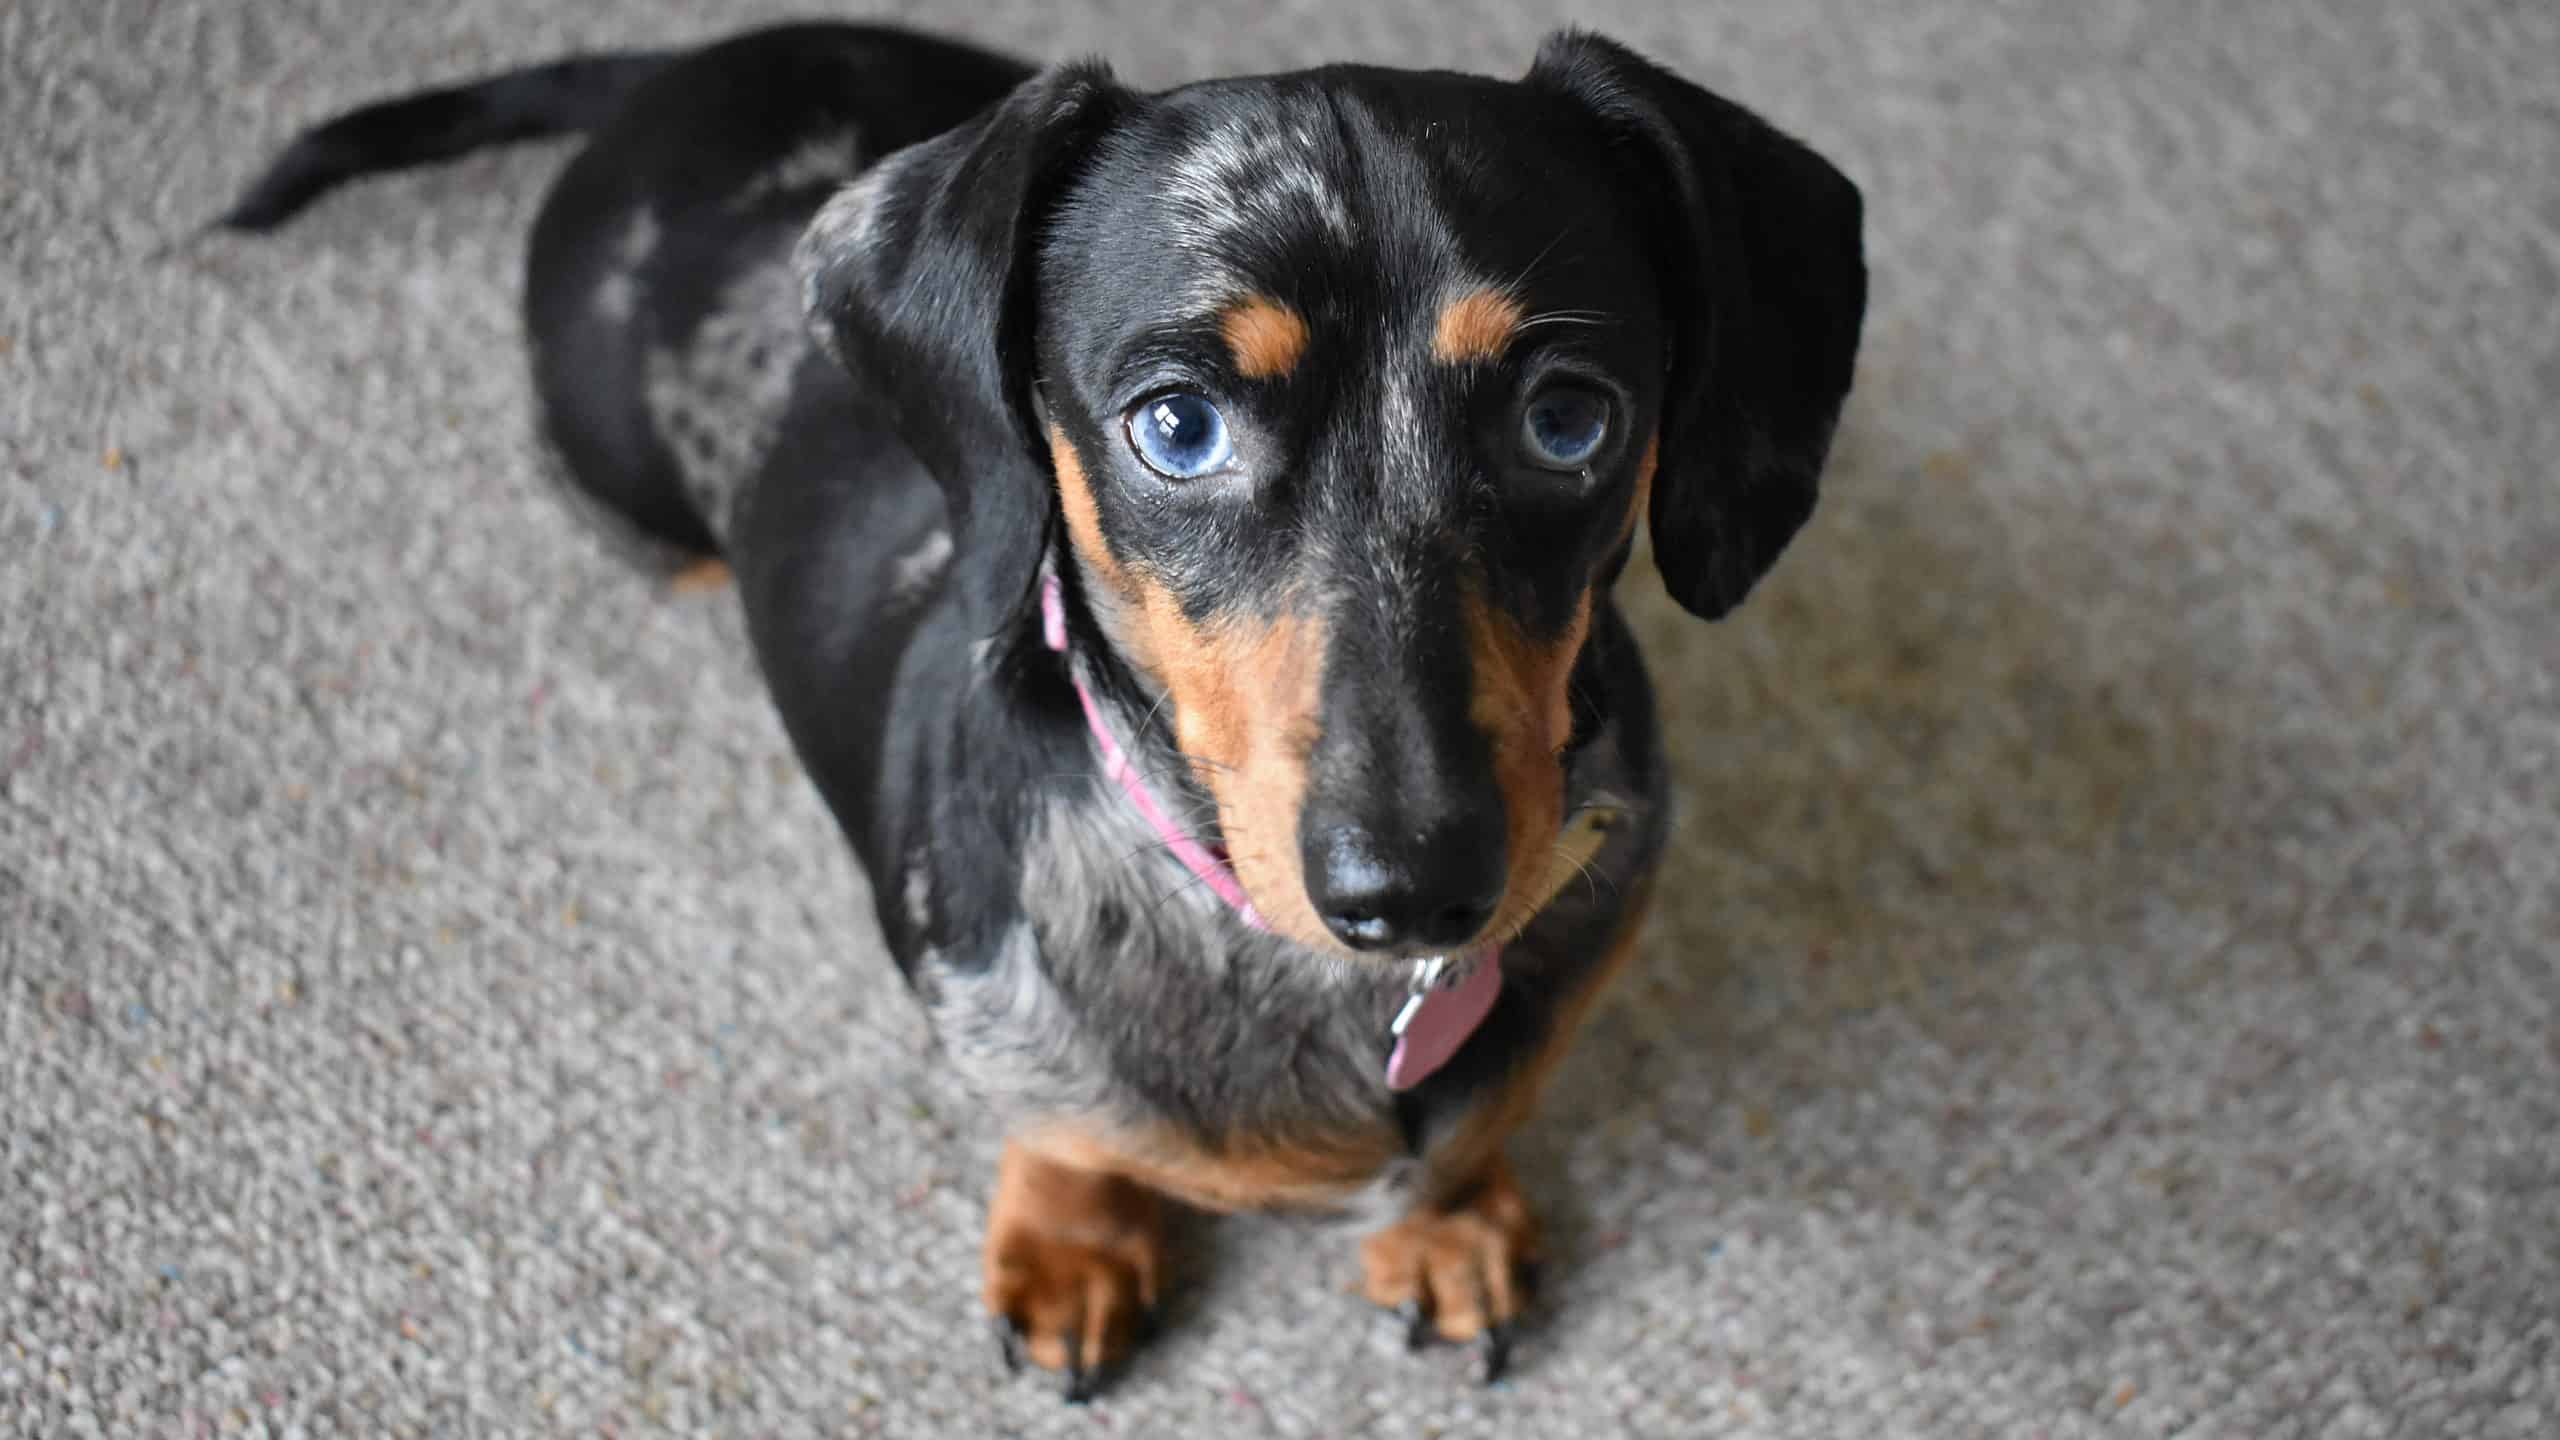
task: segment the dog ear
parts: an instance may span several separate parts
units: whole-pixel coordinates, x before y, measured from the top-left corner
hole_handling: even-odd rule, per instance
[[[1099,136],[1132,98],[1098,62],[1043,70],[972,120],[935,138],[892,153],[827,202],[803,234],[796,255],[809,322],[819,343],[859,382],[857,388],[886,402],[894,427],[941,485],[962,558],[998,626],[1027,604],[1057,502],[1035,397],[1036,264],[1044,222]]]
[[[1669,347],[1660,456],[1649,515],[1656,562],[1670,591],[1690,612],[1713,620],[1740,602],[1812,512],[1819,476],[1851,377],[1865,303],[1861,192],[1826,160],[1749,112],[1596,35],[1566,30],[1542,44],[1527,83],[1571,98],[1596,115],[1621,154],[1625,178],[1655,239]]]

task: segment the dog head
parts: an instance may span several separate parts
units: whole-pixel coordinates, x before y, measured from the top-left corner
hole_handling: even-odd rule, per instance
[[[889,157],[822,211],[802,247],[813,319],[837,356],[900,409],[903,433],[946,487],[965,562],[994,620],[1027,593],[1050,534],[1062,530],[1081,612],[1165,715],[1258,910],[1281,932],[1321,948],[1395,954],[1453,951],[1516,931],[1537,902],[1564,810],[1562,756],[1574,732],[1573,677],[1593,613],[1647,520],[1658,569],[1680,604],[1711,619],[1739,602],[1806,518],[1850,374],[1865,300],[1859,192],[1827,162],[1744,111],[1599,38],[1570,33],[1551,38],[1522,82],[1345,67],[1133,95],[1094,65],[1046,71],[966,127]]]

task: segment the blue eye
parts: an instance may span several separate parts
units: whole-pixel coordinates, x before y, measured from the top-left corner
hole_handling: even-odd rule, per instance
[[[1607,436],[1611,410],[1610,399],[1598,391],[1574,385],[1556,385],[1533,397],[1523,415],[1521,439],[1524,454],[1533,464],[1552,469],[1576,469],[1587,463],[1601,448]]]
[[[1143,401],[1130,411],[1125,422],[1130,444],[1142,461],[1151,469],[1169,479],[1192,479],[1223,468],[1233,459],[1233,449],[1224,421],[1217,408],[1201,395],[1185,392],[1171,392]]]

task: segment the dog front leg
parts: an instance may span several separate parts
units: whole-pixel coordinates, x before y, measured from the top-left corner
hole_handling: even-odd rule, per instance
[[[984,1303],[993,1316],[1007,1363],[1017,1367],[1022,1358],[1064,1375],[1066,1398],[1073,1404],[1089,1399],[1150,1328],[1163,1270],[1165,1218],[1163,1201],[1154,1191],[1118,1175],[1077,1166],[1016,1140],[1008,1141],[1000,1161],[982,1257]]]

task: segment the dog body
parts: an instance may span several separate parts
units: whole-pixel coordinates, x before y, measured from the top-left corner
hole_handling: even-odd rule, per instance
[[[540,130],[591,130],[535,224],[525,292],[534,378],[547,434],[578,494],[661,554],[725,559],[789,736],[870,876],[882,931],[953,1064],[998,1110],[1010,1136],[987,1239],[985,1293],[1011,1340],[1084,1393],[1155,1304],[1165,1196],[1215,1210],[1310,1206],[1359,1218],[1370,1298],[1409,1308],[1417,1334],[1484,1339],[1495,1372],[1537,1238],[1500,1149],[1633,938],[1668,825],[1650,684],[1610,594],[1644,516],[1673,593],[1704,616],[1736,604],[1808,512],[1864,308],[1857,191],[1816,157],[1732,107],[1593,37],[1559,36],[1524,83],[1345,67],[1133,95],[1092,65],[1048,70],[897,30],[797,25],[674,56],[607,56],[369,109],[306,137],[231,218],[264,229],[343,177]],[[1443,1065],[1390,1083],[1389,1052],[1430,955],[1499,993]]]

